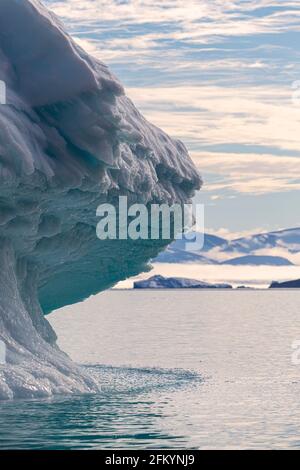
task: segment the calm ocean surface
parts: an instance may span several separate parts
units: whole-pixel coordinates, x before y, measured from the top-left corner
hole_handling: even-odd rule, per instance
[[[300,291],[203,291],[199,290],[141,291],[121,291],[115,290],[101,294],[81,304],[55,312],[49,318],[59,337],[59,344],[75,361],[87,364],[91,372],[102,384],[103,393],[93,396],[62,397],[58,399],[17,401],[0,404],[0,448],[53,449],[146,448],[300,448],[300,367],[292,359],[292,344],[300,338]]]

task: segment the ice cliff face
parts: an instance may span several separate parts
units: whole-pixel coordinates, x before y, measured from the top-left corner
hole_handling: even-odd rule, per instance
[[[43,395],[57,393],[95,391],[99,386],[68,359],[55,345],[56,336],[43,314],[53,309],[76,302],[111,286],[118,281],[145,269],[147,261],[158,253],[162,246],[162,242],[99,241],[96,236],[96,208],[102,202],[114,202],[121,195],[127,195],[132,202],[186,202],[201,185],[201,181],[182,143],[172,139],[144,119],[124,93],[122,86],[103,63],[89,56],[66,34],[57,18],[37,0],[0,0],[0,80],[5,81],[7,88],[7,104],[0,106],[0,338],[7,345],[6,366],[0,366],[0,398]]]

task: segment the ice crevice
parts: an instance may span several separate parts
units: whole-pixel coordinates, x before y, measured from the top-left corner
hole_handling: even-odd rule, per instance
[[[5,81],[7,89],[7,105],[0,105],[0,339],[7,345],[6,365],[0,365],[0,398],[48,396],[52,394],[94,392],[100,387],[84,370],[72,362],[56,345],[56,336],[44,315],[54,309],[77,302],[112,286],[118,281],[147,269],[148,260],[156,255],[166,242],[145,240],[138,241],[122,240],[100,241],[96,236],[96,207],[103,202],[116,203],[120,195],[127,195],[130,202],[185,203],[201,185],[201,180],[182,142],[171,138],[144,118],[126,95],[121,84],[101,61],[89,56],[66,34],[60,21],[37,0],[0,0],[0,80]]]

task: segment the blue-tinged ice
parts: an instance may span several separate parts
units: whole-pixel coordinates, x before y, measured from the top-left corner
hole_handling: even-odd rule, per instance
[[[43,315],[52,310],[81,300],[111,286],[120,280],[145,270],[149,259],[155,257],[162,247],[162,242],[99,241],[96,236],[96,207],[102,202],[114,202],[121,195],[127,195],[131,202],[186,202],[201,185],[201,180],[182,143],[169,137],[163,132],[145,120],[124,93],[123,87],[104,64],[86,54],[64,31],[58,19],[37,0],[0,0],[0,79],[6,83],[7,105],[0,105],[0,264],[0,340],[6,344],[6,366],[0,366],[0,398],[47,396],[54,394],[97,391],[99,386],[56,347],[56,335]]]

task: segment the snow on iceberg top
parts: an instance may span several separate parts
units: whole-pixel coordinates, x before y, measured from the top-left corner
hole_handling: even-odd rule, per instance
[[[49,176],[62,171],[53,160],[53,153],[60,153],[59,163],[66,159],[63,155],[67,144],[73,144],[77,150],[88,153],[86,158],[100,161],[111,167],[119,168],[126,172],[127,178],[122,178],[122,182],[130,191],[138,191],[140,185],[152,187],[160,177],[177,181],[176,185],[191,189],[199,187],[200,180],[182,142],[172,140],[164,133],[145,121],[124,93],[122,86],[103,63],[87,55],[64,31],[59,21],[38,0],[2,0],[0,4],[0,78],[6,82],[8,89],[8,109],[1,108],[2,127],[10,128],[11,150],[15,150],[13,159],[23,160],[14,166],[21,168],[27,173],[33,171],[34,167],[41,169]],[[138,171],[136,159],[149,161],[146,165],[139,162],[138,166],[146,166],[148,171],[138,184],[134,174]],[[129,176],[128,165],[134,166],[133,171]],[[12,165],[12,156],[6,155]],[[3,153],[8,154],[8,145]],[[169,192],[174,193],[170,185]]]

